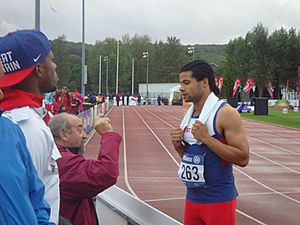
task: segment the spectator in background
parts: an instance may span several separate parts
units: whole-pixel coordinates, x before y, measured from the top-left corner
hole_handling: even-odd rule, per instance
[[[160,106],[161,104],[161,100],[162,100],[160,95],[158,95],[157,100],[158,105]]]
[[[98,223],[95,208],[93,201],[93,197],[116,183],[119,172],[118,166],[119,148],[121,141],[121,136],[114,132],[112,127],[108,118],[98,118],[95,122],[95,127],[96,131],[101,137],[101,146],[97,160],[87,160],[80,153],[87,136],[83,130],[81,119],[74,115],[63,113],[55,116],[50,120],[49,125],[57,145],[62,157],[58,162],[59,173],[60,177],[60,185],[61,197],[60,214],[71,221],[75,225],[95,225]]]
[[[125,98],[124,94],[121,95],[122,99],[122,104],[124,107],[125,103]]]
[[[71,106],[69,112],[70,113],[76,115],[79,113],[79,106],[80,102],[78,98],[77,100],[75,93],[72,93],[71,96]]]
[[[71,109],[71,95],[69,91],[69,88],[65,86],[63,88],[62,86],[61,97],[61,103],[65,103],[64,104],[67,112],[68,111]]]
[[[141,105],[141,98],[140,94],[138,94],[137,101],[138,105]]]
[[[111,94],[109,94],[109,100],[110,104],[113,104],[113,95]]]
[[[116,101],[118,107],[119,105],[120,99],[120,95],[118,94],[116,94]]]
[[[51,50],[51,45],[49,40],[42,32],[35,30],[18,30],[3,37],[0,42],[0,50],[1,60],[5,69],[5,74],[0,79],[0,88],[5,88],[4,93],[5,98],[0,103],[0,108],[6,111],[2,115],[9,118],[20,126],[26,139],[27,146],[29,150],[38,175],[45,186],[45,199],[51,208],[50,222],[51,221],[58,225],[59,199],[59,179],[57,169],[56,160],[60,158],[60,154],[55,144],[50,130],[42,119],[47,115],[47,111],[42,106],[43,98],[43,94],[56,90],[58,78],[56,72],[56,64],[53,62],[54,56]]]
[[[68,112],[66,106],[64,102],[61,102],[60,106],[58,110],[58,113]]]
[[[128,93],[126,96],[126,105],[129,105],[129,101],[130,97]]]
[[[52,104],[45,104],[45,106],[46,110],[52,114],[52,115],[56,115],[58,113],[60,106],[57,102],[53,102]]]
[[[75,89],[74,92],[76,100],[77,102],[78,100],[78,111],[79,113],[83,111],[84,111],[84,109],[83,104],[85,100],[84,101],[84,96],[78,92],[78,89]]]
[[[69,88],[65,86],[63,87],[62,87],[61,91],[57,91],[55,98],[55,103],[56,101],[59,105],[60,106],[61,106],[63,102],[63,104],[65,107],[67,112],[68,111],[69,111],[71,107],[71,96],[69,90]]]
[[[105,103],[106,101],[106,97],[107,96],[103,95],[101,101],[101,103]]]
[[[53,92],[48,92],[50,93],[45,93],[44,96],[44,103],[47,104],[52,104],[54,101],[55,100],[53,96]]]
[[[90,92],[88,95],[88,99],[89,103],[96,104],[97,102],[97,100],[96,96],[94,92]]]
[[[54,99],[55,102],[60,103],[61,101],[61,88],[57,88],[55,92]]]
[[[60,106],[56,101],[55,103],[55,98],[52,96],[54,96],[53,92],[49,92],[51,93],[45,93],[44,101],[46,110],[52,114],[53,115],[57,114],[58,112],[59,106]]]

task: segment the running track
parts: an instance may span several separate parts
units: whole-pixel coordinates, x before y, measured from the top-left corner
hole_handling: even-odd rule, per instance
[[[123,140],[120,150],[120,174],[117,185],[129,193],[183,223],[185,188],[177,176],[177,170],[180,160],[172,145],[169,137],[171,129],[178,126],[187,108],[176,106],[115,106],[109,114],[114,130],[123,136]],[[250,164],[244,168],[234,166],[234,172],[239,193],[237,216],[237,225],[269,224],[274,225],[300,225],[300,130],[286,128],[249,121],[243,121],[246,129],[250,146]],[[99,138],[97,134],[92,137],[87,146],[86,157],[91,158],[97,157]]]

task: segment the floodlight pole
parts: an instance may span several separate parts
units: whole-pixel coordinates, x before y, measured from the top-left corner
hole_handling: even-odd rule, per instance
[[[118,94],[118,86],[119,72],[119,47],[120,43],[121,42],[117,41],[117,54],[116,65],[117,63],[116,68],[116,94]]]
[[[195,47],[193,46],[189,47],[188,48],[188,53],[191,54],[192,54],[192,57],[194,61],[195,56],[194,58],[195,52]]]
[[[97,93],[102,94],[101,85],[102,80],[101,80],[102,66],[102,57],[100,54],[99,61],[99,92]]]
[[[132,88],[131,95],[134,95],[134,58],[132,58]]]
[[[82,67],[81,88],[81,92],[85,97],[85,0],[82,0],[82,61],[81,63]]]
[[[106,56],[103,58],[106,63],[106,86],[105,84],[106,88],[106,94],[108,97],[108,56]]]
[[[143,52],[142,55],[143,53],[143,58],[146,58],[147,65],[146,80],[146,97],[148,100],[149,95],[148,82],[149,84],[148,80],[149,82],[149,52]]]
[[[35,28],[36,30],[40,30],[40,0],[35,0]]]

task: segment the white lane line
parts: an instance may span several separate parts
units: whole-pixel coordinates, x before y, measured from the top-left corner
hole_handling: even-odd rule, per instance
[[[248,196],[263,195],[274,195],[277,193],[271,192],[261,192],[259,193],[251,193],[239,194],[239,196]],[[286,194],[300,194],[300,191],[289,191],[285,192],[281,192],[281,193]]]
[[[299,204],[300,204],[300,201],[288,196],[288,195],[282,193],[262,183],[251,176],[247,174],[239,169],[235,167],[233,168],[236,170],[247,177],[251,180],[265,188],[281,196],[290,200]]]
[[[170,127],[174,129],[175,127],[164,120],[162,119],[154,113],[147,109],[144,110],[150,113],[157,118]]]
[[[248,137],[257,141],[264,144],[269,145],[277,149],[279,149],[283,151],[287,152],[293,155],[297,155],[300,156],[300,153],[293,152],[279,146],[271,144],[272,143],[265,142],[259,139],[252,137],[248,135]]]
[[[170,177],[160,176],[130,176],[131,179],[147,179],[147,180],[151,179],[155,179],[160,180],[158,179],[165,180],[170,180],[174,179],[174,176]],[[122,178],[122,176],[118,176],[121,178]]]
[[[128,189],[132,195],[138,199],[140,199],[139,198],[132,188],[129,183],[127,169],[127,157],[126,140],[125,123],[124,111],[124,107],[122,107],[122,120],[123,136],[123,146],[124,154],[123,158],[124,164],[124,177],[125,183]]]
[[[171,115],[166,112],[160,111],[160,112],[165,114],[169,117],[171,117],[175,119],[180,122],[181,122],[183,118],[181,119],[178,118],[178,117]],[[151,111],[147,110],[148,111],[150,112]],[[151,112],[151,113],[152,113],[153,112]]]
[[[165,146],[162,142],[157,136],[151,128],[147,123],[141,116],[137,111],[134,107],[134,109],[135,111],[140,118],[148,128],[158,141],[168,154],[178,167],[179,167],[179,163],[177,161],[170,152]]]
[[[237,209],[236,210],[237,212],[246,217],[256,222],[261,225],[266,225],[268,224],[264,223],[261,221],[243,212]]]
[[[144,200],[144,202],[148,202],[146,203],[153,202],[166,201],[181,200],[185,200],[185,197],[179,197],[175,198],[166,198],[154,199]]]
[[[236,209],[238,213],[239,213],[248,218],[258,223],[259,224],[264,225],[268,225],[259,220],[245,213],[240,210]],[[145,111],[147,111],[154,115],[156,117],[163,122],[173,128],[175,127],[173,126],[160,118],[155,114],[148,110]],[[149,130],[150,128],[152,132],[152,130],[150,127]],[[159,142],[161,142],[160,139]],[[156,134],[155,136],[157,137]]]
[[[300,172],[290,168],[282,164],[272,160],[259,154],[252,151],[250,151],[252,154],[257,155],[257,156],[262,158],[265,159],[265,160],[277,165],[286,169],[292,172],[300,175]]]
[[[280,134],[284,134],[283,133],[287,135],[291,134],[295,134],[299,133],[299,131],[295,131],[295,130],[292,131],[286,130],[279,133],[278,131],[275,133],[270,133],[270,130],[266,131],[266,129],[255,129],[256,132],[266,132],[264,133],[270,136],[270,137],[274,137],[275,140],[279,139],[277,138],[281,138],[285,139],[286,137],[280,135]],[[295,140],[296,141],[290,141],[289,144],[293,144],[292,143],[296,144],[300,144],[300,142]],[[295,139],[298,137],[294,137]],[[287,128],[289,127],[284,127]]]

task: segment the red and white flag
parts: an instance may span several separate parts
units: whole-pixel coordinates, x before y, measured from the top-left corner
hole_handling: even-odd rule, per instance
[[[266,87],[271,98],[272,100],[274,97],[273,95],[274,89],[272,85],[271,81],[266,81],[265,83],[265,87]]]
[[[219,77],[215,76],[215,84],[218,88],[218,82],[219,84],[218,78]]]
[[[241,81],[242,80],[238,77],[237,77],[234,84],[232,96],[233,98],[235,96],[238,89],[240,85]]]
[[[222,88],[222,87],[224,79],[222,75],[221,74],[219,80],[218,84],[219,92],[221,96]]]
[[[298,107],[300,107],[300,66],[298,66],[298,73],[297,88],[297,92],[299,103],[298,102]]]
[[[251,89],[255,87],[255,83],[254,79],[250,76],[248,76],[248,80],[247,78],[245,85],[243,89],[243,92],[245,92],[249,93],[251,90]]]

